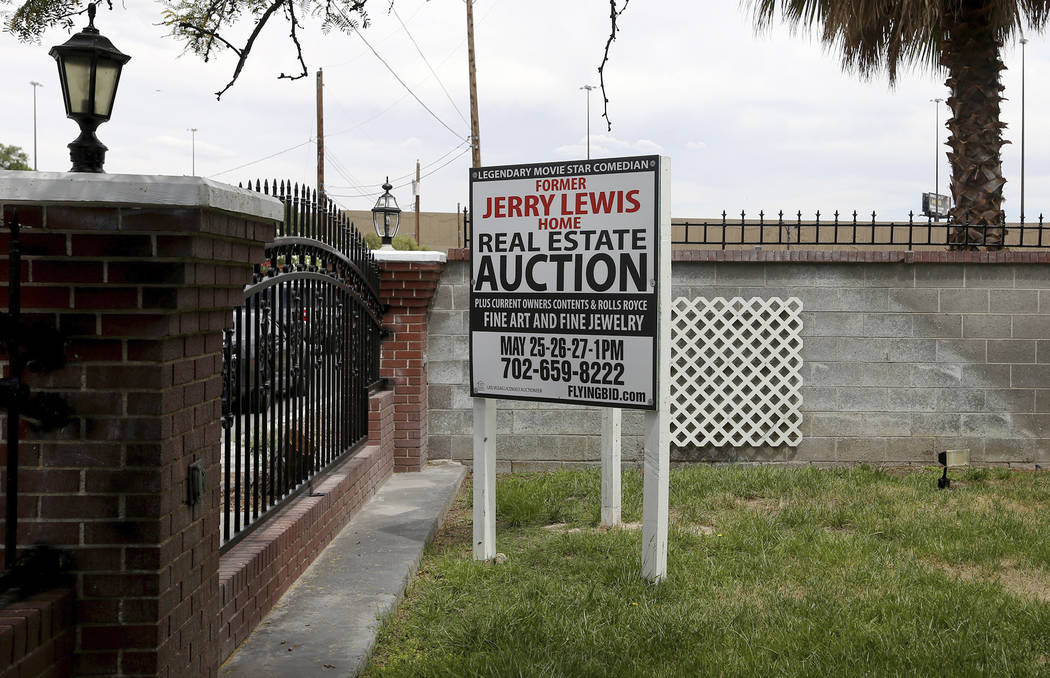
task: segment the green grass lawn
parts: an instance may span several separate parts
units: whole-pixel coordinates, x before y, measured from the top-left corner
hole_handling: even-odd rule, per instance
[[[656,586],[640,579],[641,521],[641,474],[623,474],[625,529],[600,530],[600,480],[597,471],[510,475],[499,478],[497,548],[509,557],[505,564],[475,563],[471,554],[471,499],[469,478],[442,530],[429,549],[399,611],[385,623],[366,676],[1050,676],[1050,474],[982,468],[956,473],[952,490],[938,491],[934,469],[899,472],[865,467],[832,470],[761,467],[694,467],[671,472],[668,579]]]

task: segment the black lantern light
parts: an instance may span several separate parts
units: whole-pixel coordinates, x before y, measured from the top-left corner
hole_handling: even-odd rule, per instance
[[[68,145],[72,162],[71,172],[103,172],[106,148],[94,134],[100,124],[109,120],[122,68],[131,57],[122,53],[94,27],[96,2],[88,5],[89,25],[63,44],[52,48],[50,54],[57,62],[67,116],[77,122],[81,129],[80,136]]]
[[[389,182],[388,176],[386,182],[382,187],[385,191],[379,198],[375,206],[372,210],[374,227],[376,232],[382,239],[382,248],[387,249],[392,249],[392,240],[397,232],[401,210],[398,206],[395,198],[390,192],[393,187]]]

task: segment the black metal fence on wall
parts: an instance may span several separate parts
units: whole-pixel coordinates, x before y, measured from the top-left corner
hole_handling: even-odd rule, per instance
[[[363,239],[333,202],[318,198],[315,190],[285,182],[255,182],[247,187],[277,197],[285,204],[285,219],[272,243],[266,246],[266,263],[256,267],[254,282],[245,288],[243,305],[234,311],[233,326],[224,332],[222,485],[224,489],[222,535],[225,550],[268,514],[299,493],[312,490],[312,479],[367,440],[369,390],[379,382],[379,347],[383,310],[379,297],[379,269]]]
[[[912,249],[918,247],[949,247],[959,226],[909,213],[907,221],[879,221],[875,212],[862,216],[856,211],[846,215],[836,211],[829,217],[817,211],[814,218],[804,218],[801,211],[786,216],[783,210],[772,216],[761,211],[751,217],[743,210],[738,217],[723,212],[720,219],[694,221],[677,219],[672,221],[672,245],[727,249],[744,246],[870,246]],[[1040,213],[1037,222],[1003,223],[1006,233],[1004,248],[1050,248],[1050,226]],[[471,247],[471,216],[466,207],[463,211],[464,247]],[[992,230],[988,230],[976,241],[967,244],[982,246],[995,242]]]
[[[907,222],[878,221],[875,211],[862,218],[856,210],[847,216],[835,211],[829,218],[817,211],[813,220],[803,220],[802,211],[786,216],[783,210],[771,218],[761,211],[750,220],[743,210],[738,218],[731,218],[724,211],[719,220],[691,221],[681,220],[672,223],[672,245],[718,246],[724,249],[729,246],[755,246],[770,245],[793,246],[874,246],[914,248],[919,247],[947,247],[954,244],[957,231],[961,226],[909,213]],[[1036,223],[1002,224],[1006,232],[1004,247],[1050,247],[1050,228],[1041,215]],[[976,242],[971,238],[969,245],[984,246],[995,243],[995,229],[987,229]]]

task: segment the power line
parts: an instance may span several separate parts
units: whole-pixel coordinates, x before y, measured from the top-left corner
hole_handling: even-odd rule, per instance
[[[339,160],[336,156],[327,149],[325,149],[325,156],[339,175],[349,183],[350,187],[360,191],[367,191],[368,187],[361,183]],[[338,187],[330,183],[328,188]]]
[[[426,169],[436,164],[448,156],[469,143],[468,141],[464,140],[463,142],[431,161],[422,165],[422,169]],[[414,171],[394,178],[395,182],[405,179],[411,179],[414,175]]]
[[[410,40],[436,80],[455,110],[465,124],[469,124],[465,117],[446,88],[439,76],[424,54],[407,27],[397,12],[396,8],[392,8],[393,13],[404,30]]]
[[[356,26],[352,25],[354,31],[370,49],[376,57],[390,72],[395,78],[431,116],[449,131],[458,138],[465,138],[454,130],[432,111],[398,75],[393,69],[372,46]]]
[[[217,173],[212,174],[207,178],[213,178],[256,164],[283,154],[299,148],[310,143],[314,143],[315,139],[311,138],[301,143],[272,154]]]
[[[390,111],[404,100],[410,93],[405,93],[388,106],[381,111],[366,119],[347,128],[334,132],[326,133],[328,137],[334,136],[352,131],[380,117]],[[458,51],[466,42],[465,36],[439,61],[439,65],[443,65],[451,58],[456,55]],[[488,4],[489,9],[481,18],[475,21],[475,25],[483,23],[489,18],[496,7],[498,0]],[[409,21],[410,23],[412,19],[420,10],[422,6],[410,15]],[[393,36],[392,32],[385,37]],[[422,84],[423,80],[416,84]],[[339,104],[338,99],[335,104]]]
[[[461,152],[438,167],[421,176],[421,179],[432,175],[439,171],[464,155],[471,149],[468,146],[467,148],[463,148]],[[403,187],[411,184],[411,181],[407,184],[402,184]]]
[[[407,97],[408,93],[404,94],[386,108],[370,117],[350,127],[342,129],[338,131],[330,133],[327,136],[331,137],[349,132],[354,130],[380,117],[391,110]]]
[[[431,171],[421,176],[421,179],[426,177],[431,176],[469,152],[471,148],[467,147],[462,149],[459,153]],[[381,191],[376,191],[356,194],[338,193],[327,193],[333,195],[344,198],[359,198],[372,197],[378,195]],[[394,190],[412,185],[411,181],[392,186]]]
[[[367,51],[362,51],[347,60],[333,64],[324,65],[325,68],[336,68],[344,66],[354,62],[367,54]],[[408,21],[410,22],[421,12],[425,5],[424,3],[418,6],[415,11],[410,14]],[[396,29],[387,33],[382,40],[384,41],[389,38],[394,36],[397,31]]]
[[[427,169],[440,162],[453,153],[467,145],[468,141],[463,142],[447,151],[433,160],[422,165],[421,169]],[[362,184],[351,179],[349,185],[344,186],[330,185],[330,187],[337,188],[351,188],[364,191],[362,194],[354,197],[363,197],[367,195],[377,194],[382,191],[368,192],[369,186]],[[404,179],[409,179],[414,177],[414,171],[403,175],[392,178],[392,183],[396,183]],[[395,187],[400,187],[410,185],[410,181]],[[374,185],[378,188],[380,184]]]

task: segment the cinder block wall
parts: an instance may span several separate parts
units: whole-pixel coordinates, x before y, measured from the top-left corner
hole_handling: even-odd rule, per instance
[[[975,463],[1027,466],[1050,464],[1050,252],[725,252],[675,251],[674,296],[799,297],[803,303],[803,440],[799,447],[672,449],[672,460],[721,462],[930,464],[937,449],[968,447]],[[470,461],[472,454],[468,338],[469,265],[463,250],[451,252],[431,311],[429,329],[430,457]],[[526,470],[599,464],[599,410],[539,403],[501,402],[497,412],[499,470]],[[624,410],[623,456],[626,463],[640,462],[642,415]]]

